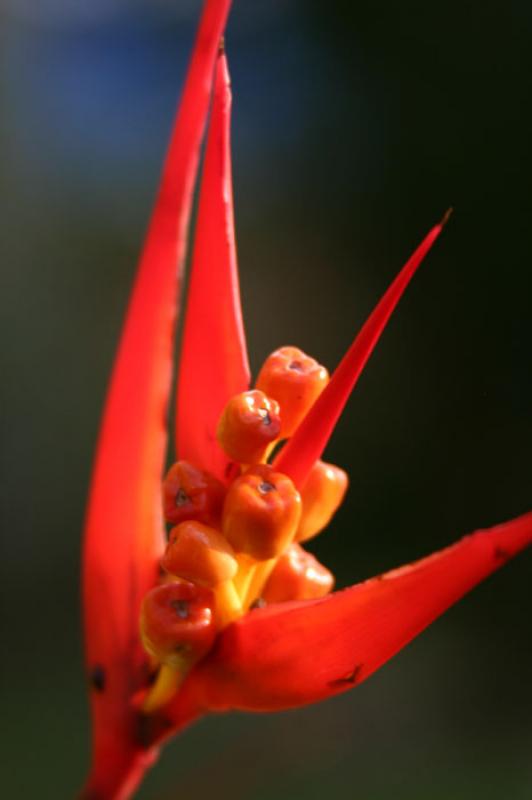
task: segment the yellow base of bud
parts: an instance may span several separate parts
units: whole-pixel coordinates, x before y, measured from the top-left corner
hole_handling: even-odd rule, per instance
[[[274,558],[258,563],[255,568],[243,601],[244,608],[248,610],[252,603],[260,597],[263,589],[271,574],[276,564],[278,559]]]
[[[213,589],[216,600],[216,618],[217,626],[222,629],[243,615],[243,607],[241,599],[232,580],[228,580],[217,585]]]
[[[184,667],[183,669],[177,669],[172,666],[162,664],[157,675],[155,682],[149,691],[142,705],[142,711],[146,714],[152,713],[168,703],[179,689],[185,677],[188,670]]]
[[[234,584],[241,601],[244,599],[249,589],[257,563],[255,560],[250,558],[244,554],[240,554],[237,556],[238,566],[238,572],[234,579]]]

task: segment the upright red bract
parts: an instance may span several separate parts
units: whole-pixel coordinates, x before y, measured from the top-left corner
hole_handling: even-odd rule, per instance
[[[146,659],[139,642],[138,621],[142,597],[157,580],[158,560],[162,552],[164,536],[161,509],[161,481],[167,443],[166,414],[171,381],[174,328],[194,183],[197,171],[201,139],[208,111],[214,63],[230,6],[230,0],[206,0],[197,39],[140,264],[112,376],[98,444],[88,507],[83,560],[83,589],[85,616],[87,670],[91,686],[91,703],[93,719],[93,766],[85,797],[128,797],[128,788],[121,789],[123,784],[136,783],[149,756],[138,742],[136,715],[131,705],[131,696],[146,683]]]
[[[231,98],[226,61],[222,54],[218,62],[214,100],[206,149],[190,284],[187,302],[177,393],[176,424],[176,450],[180,458],[187,460],[223,479],[228,461],[216,440],[216,427],[221,412],[231,396],[248,388],[250,379],[248,360],[241,313],[234,228],[230,144],[230,124]]]
[[[145,595],[157,585],[165,538],[161,509],[161,483],[167,443],[166,414],[171,381],[174,328],[194,182],[213,81],[214,93],[200,193],[198,217],[177,393],[176,438],[178,456],[229,484],[237,474],[216,440],[216,425],[226,402],[249,386],[249,372],[240,306],[233,218],[230,150],[229,143],[231,97],[226,61],[220,46],[230,4],[229,0],[206,0],[189,70],[110,385],[98,446],[90,495],[85,538],[83,576],[87,662],[93,721],[93,764],[82,798],[86,800],[127,800],[156,756],[157,745],[201,714],[235,708],[258,711],[284,709],[321,700],[355,686],[372,673],[470,589],[532,541],[532,513],[474,535],[420,561],[320,599],[282,603],[248,613],[218,632],[214,645],[204,658],[189,664],[170,700],[162,688],[163,703],[144,704],[156,668],[164,679],[165,659],[151,661],[141,647],[139,632],[140,607]],[[300,488],[324,449],[347,400],[407,285],[441,232],[443,221],[432,229],[383,296],[322,393],[273,463]],[[186,616],[188,610],[177,602],[176,613]],[[265,479],[264,492],[274,488]]]

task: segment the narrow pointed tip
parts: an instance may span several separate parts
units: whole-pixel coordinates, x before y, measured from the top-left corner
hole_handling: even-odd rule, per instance
[[[424,558],[320,599],[274,604],[246,615],[223,631],[216,648],[196,674],[199,679],[196,690],[212,709],[225,711],[230,708],[259,711],[283,710],[319,701],[356,686],[383,665],[474,587],[532,543],[532,512],[491,528],[478,530],[446,548]]]
[[[446,225],[454,211],[454,209],[451,205],[447,210],[438,225],[442,228]]]
[[[369,317],[334,373],[328,385],[301,423],[293,436],[283,448],[273,463],[279,471],[289,475],[298,487],[302,487],[315,461],[320,458],[326,446],[346,403],[393,312],[411,280],[441,232],[443,224],[451,213],[449,208],[442,222],[432,228],[398,274]]]
[[[230,397],[247,389],[250,381],[246,344],[241,310],[234,222],[230,140],[231,95],[230,80],[225,54],[219,48],[215,73],[215,86],[200,189],[194,246],[178,378],[176,413],[176,450],[179,458],[192,462],[224,481],[227,458],[218,444],[216,433],[219,418]]]

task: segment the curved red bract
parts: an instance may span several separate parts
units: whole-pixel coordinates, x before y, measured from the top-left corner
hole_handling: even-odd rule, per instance
[[[511,521],[467,536],[455,544],[418,561],[318,600],[281,604],[252,612],[233,624],[221,635],[215,652],[200,666],[191,690],[209,710],[238,709],[256,711],[273,711],[313,703],[351,688],[368,677],[467,592],[532,542],[532,512]]]
[[[84,796],[94,798],[116,797],[122,784],[144,769],[136,766],[150,759],[138,739],[136,714],[131,705],[131,697],[147,680],[146,657],[139,642],[138,623],[141,599],[156,582],[163,541],[161,506],[161,481],[167,443],[166,414],[171,381],[174,326],[184,252],[201,139],[207,115],[215,60],[231,0],[207,0],[161,181],[161,185],[144,246],[107,397],[97,450],[88,507],[83,558],[83,594],[85,618],[87,672],[91,683],[91,706],[93,721],[93,767]]]

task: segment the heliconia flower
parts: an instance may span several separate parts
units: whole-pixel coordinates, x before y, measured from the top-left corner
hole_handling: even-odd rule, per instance
[[[345,472],[319,460],[352,389],[409,282],[441,232],[446,218],[430,231],[392,283],[332,375],[296,348],[280,348],[267,361],[252,392],[240,306],[233,219],[229,133],[231,96],[225,55],[220,45],[231,0],[206,0],[193,54],[113,372],[98,445],[88,507],[83,559],[86,654],[93,724],[92,768],[81,796],[85,800],[128,800],[165,739],[205,713],[235,709],[266,711],[291,708],[322,700],[361,683],[470,589],[532,542],[532,513],[473,534],[424,559],[329,595],[334,577],[300,546],[327,524],[344,495],[348,480]],[[177,386],[176,447],[179,460],[164,480],[164,514],[173,527],[167,549],[163,515],[163,473],[167,443],[166,414],[171,387],[173,336],[193,190],[211,94],[212,99]]]

